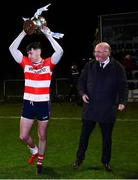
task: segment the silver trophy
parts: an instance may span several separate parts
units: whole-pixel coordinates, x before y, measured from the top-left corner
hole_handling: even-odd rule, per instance
[[[23,27],[24,31],[29,35],[33,34],[34,33],[38,33],[42,32],[40,30],[43,25],[46,26],[47,26],[47,22],[45,18],[42,16],[41,17],[41,13],[44,11],[47,11],[48,9],[48,7],[50,4],[47,5],[39,9],[37,9],[37,10],[32,18],[28,19],[30,18],[23,18],[24,22]]]
[[[47,11],[49,6],[52,4],[49,4],[41,8],[37,9],[37,10],[34,15],[31,19],[27,18],[23,18],[24,22],[23,27],[24,31],[29,35],[32,35],[34,33],[42,33],[41,30],[41,29],[43,26],[47,26],[47,22],[45,18],[42,16],[41,15],[43,11]],[[63,37],[64,35],[64,34],[56,32],[54,32],[50,31],[51,36],[53,36],[53,37],[58,39]]]

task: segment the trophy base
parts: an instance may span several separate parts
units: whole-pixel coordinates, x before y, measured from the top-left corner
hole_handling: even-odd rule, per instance
[[[25,21],[23,25],[23,28],[25,32],[29,35],[32,35],[33,33],[37,34],[41,34],[42,33],[40,29],[41,29],[42,26],[47,26],[47,22],[44,17],[40,16],[37,17],[39,18],[32,18],[28,20]]]
[[[24,20],[23,29],[24,30],[26,34],[31,35],[35,32],[36,28],[36,27],[32,20],[26,20],[25,22]]]

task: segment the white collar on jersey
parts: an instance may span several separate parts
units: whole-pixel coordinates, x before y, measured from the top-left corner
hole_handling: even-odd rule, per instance
[[[36,62],[34,62],[32,63],[38,65],[36,64],[40,64],[44,61],[42,59]]]

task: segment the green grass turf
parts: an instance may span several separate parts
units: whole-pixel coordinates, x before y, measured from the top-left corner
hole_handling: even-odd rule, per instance
[[[18,137],[19,135],[19,118],[9,118],[9,116],[20,116],[22,104],[18,103],[1,103],[0,106],[0,178],[21,179],[82,179],[134,179],[138,178],[138,108],[138,103],[129,103],[125,111],[117,114],[118,119],[115,125],[113,133],[113,138],[112,157],[111,164],[113,168],[113,172],[111,173],[105,172],[102,165],[100,161],[101,157],[101,150],[102,146],[101,135],[100,130],[98,125],[97,125],[90,138],[88,149],[86,153],[86,157],[84,162],[81,167],[78,171],[72,169],[72,164],[74,161],[79,139],[81,124],[81,107],[76,105],[75,103],[65,103],[61,104],[55,103],[52,104],[52,115],[47,131],[47,149],[46,156],[44,162],[44,174],[40,177],[35,174],[36,169],[35,165],[31,166],[27,165],[27,160],[30,154],[25,144],[20,141]],[[31,133],[37,143],[36,123],[34,125]],[[73,117],[78,117],[78,119],[73,119]],[[58,117],[63,119],[54,119]]]

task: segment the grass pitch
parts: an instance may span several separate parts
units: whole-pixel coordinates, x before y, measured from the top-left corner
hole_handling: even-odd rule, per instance
[[[134,179],[138,178],[138,103],[129,103],[126,110],[117,114],[117,121],[114,128],[113,134],[113,138],[112,157],[111,164],[113,168],[113,172],[110,173],[105,171],[100,161],[101,157],[102,143],[100,129],[98,124],[91,135],[87,152],[86,153],[86,157],[84,162],[79,170],[73,170],[72,165],[75,159],[75,156],[79,141],[80,132],[81,126],[81,107],[73,103],[61,103],[63,104],[55,103],[52,104],[52,113],[51,118],[47,131],[47,147],[46,156],[44,162],[44,174],[40,177],[36,175],[36,165],[30,166],[27,164],[27,160],[30,154],[25,144],[22,143],[19,139],[19,122],[22,105],[21,103],[1,103],[0,106],[0,178],[3,179],[72,179]],[[31,132],[31,133],[37,144],[37,134],[37,124],[35,123]]]

